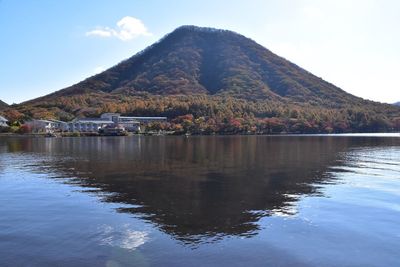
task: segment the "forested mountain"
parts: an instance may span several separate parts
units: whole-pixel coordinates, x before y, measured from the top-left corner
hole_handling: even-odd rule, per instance
[[[0,110],[2,110],[8,107],[8,104],[0,100]]]
[[[247,99],[270,99],[280,101],[288,100],[301,102],[306,101],[310,103],[328,106],[339,106],[344,103],[357,102],[361,100],[328,83],[273,53],[251,40],[241,35],[228,31],[190,26],[183,26],[168,35],[158,42],[140,53],[101,73],[82,82],[48,96],[42,99],[51,99],[56,96],[67,96],[91,92],[100,92],[115,93],[126,92],[130,93],[143,92],[160,95],[175,95],[179,94],[190,95],[197,94],[220,95],[227,95]]]
[[[231,31],[191,26],[182,26],[141,52],[109,69],[72,86],[43,97],[26,102],[16,106],[14,112],[22,118],[53,118],[68,120],[76,116],[96,116],[104,112],[117,112],[134,115],[164,115],[169,117],[172,122],[168,125],[158,125],[154,127],[171,127],[193,132],[224,132],[228,133],[245,132],[325,132],[390,130],[396,127],[400,116],[400,109],[392,105],[376,103],[353,96],[266,49],[252,40]]]

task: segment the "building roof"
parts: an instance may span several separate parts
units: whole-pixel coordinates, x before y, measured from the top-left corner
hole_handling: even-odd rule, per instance
[[[104,113],[102,114],[100,115],[102,116],[120,116],[120,113]]]
[[[88,118],[84,119],[81,119],[70,122],[71,123],[85,123],[102,124],[107,124],[114,123],[113,121],[109,120],[100,119],[94,118]]]
[[[130,117],[122,116],[119,118],[124,119],[142,120],[165,120],[168,118],[166,117]]]
[[[51,123],[55,123],[53,121],[41,119],[35,119],[28,122],[40,122]]]
[[[103,118],[77,118],[72,121],[70,122],[78,122],[93,121],[106,121],[111,122],[111,120]]]
[[[1,116],[0,117],[0,122],[8,122],[8,121],[5,117]]]
[[[52,122],[59,123],[66,123],[66,122],[58,120],[53,119],[49,120]]]

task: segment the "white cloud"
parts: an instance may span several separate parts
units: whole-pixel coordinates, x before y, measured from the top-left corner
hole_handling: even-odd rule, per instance
[[[132,39],[141,35],[147,36],[151,35],[148,31],[144,24],[143,24],[141,20],[131,17],[127,16],[118,21],[117,26],[118,26],[120,30],[117,36],[122,40],[128,40]]]
[[[105,69],[105,67],[101,66],[96,66],[98,67],[94,68],[93,72],[96,74],[104,71]]]
[[[150,36],[151,34],[146,27],[142,21],[133,17],[127,16],[119,20],[115,28],[105,27],[99,27],[93,30],[86,32],[86,36],[94,36],[106,38],[115,37],[123,41],[127,41],[136,38],[140,36]]]
[[[86,36],[93,36],[106,37],[110,37],[112,36],[112,32],[108,30],[102,29],[96,29],[98,30],[94,30],[87,32],[86,31]]]

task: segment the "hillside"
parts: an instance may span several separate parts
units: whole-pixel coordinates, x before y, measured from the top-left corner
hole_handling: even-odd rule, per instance
[[[96,116],[103,112],[116,112],[135,115],[166,115],[180,125],[190,117],[192,121],[199,118],[207,124],[212,118],[213,124],[211,131],[224,123],[227,128],[240,125],[240,131],[250,131],[262,123],[271,131],[271,124],[279,124],[278,130],[293,132],[370,131],[382,130],[392,128],[400,114],[400,109],[396,107],[364,100],[348,93],[275,54],[250,39],[231,31],[191,26],[184,26],[177,29],[143,51],[107,70],[72,86],[43,97],[20,104],[16,109],[26,117],[46,118],[51,117],[67,120],[77,116]],[[183,119],[178,116],[188,115]]]
[[[0,110],[2,110],[8,107],[8,104],[0,100]]]

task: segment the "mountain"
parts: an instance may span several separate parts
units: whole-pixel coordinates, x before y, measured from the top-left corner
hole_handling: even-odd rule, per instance
[[[361,100],[328,83],[284,59],[277,56],[262,46],[243,36],[229,31],[189,26],[183,26],[169,34],[157,43],[127,60],[109,69],[82,82],[41,99],[87,93],[91,91],[113,93],[125,91],[134,92],[146,92],[159,95],[195,94],[222,95],[228,95],[248,99],[270,99],[282,101],[286,100],[303,102],[305,98],[310,102],[334,106],[342,104],[344,100],[356,102]]]
[[[2,110],[8,107],[8,104],[0,100],[0,110]]]
[[[395,104],[393,105],[400,106],[400,102],[395,102],[397,103],[393,103]]]
[[[250,39],[231,31],[191,26],[182,26],[141,52],[109,69],[79,83],[46,96],[20,104],[16,109],[27,117],[54,117],[66,120],[78,116],[96,116],[103,112],[116,112],[135,115],[165,115],[172,119],[185,115],[193,115],[194,119],[200,118],[204,120],[213,119],[217,125],[226,124],[233,119],[238,119],[241,125],[247,124],[254,126],[262,120],[276,118],[280,124],[284,124],[285,131],[292,131],[287,124],[300,124],[296,131],[304,131],[303,127],[321,131],[330,131],[339,128],[362,131],[373,130],[373,123],[385,128],[393,126],[393,119],[400,115],[400,109],[392,106],[364,100],[350,94],[277,55]],[[182,118],[177,120],[177,124],[182,124]]]

